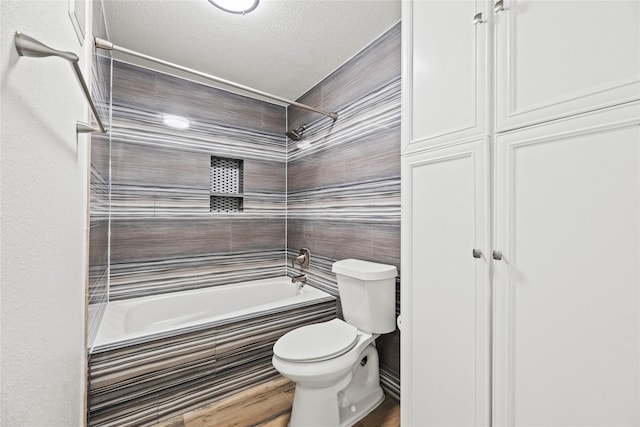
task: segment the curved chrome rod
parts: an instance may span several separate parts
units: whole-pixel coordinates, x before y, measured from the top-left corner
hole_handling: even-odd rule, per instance
[[[15,36],[15,45],[19,55],[21,56],[36,57],[58,56],[70,62],[77,62],[79,59],[75,53],[68,51],[62,51],[51,48],[43,43],[31,37],[16,31]]]
[[[90,95],[89,90],[82,75],[81,69],[78,64],[79,58],[75,53],[67,51],[62,51],[54,49],[31,37],[16,31],[14,39],[15,47],[20,56],[31,57],[41,57],[56,56],[64,59],[70,62],[81,86],[84,94],[89,103],[93,114],[102,133],[107,132],[101,121],[96,108]]]
[[[322,110],[294,101],[237,83],[215,76],[160,59],[127,49],[116,45],[106,40],[95,37],[95,46],[100,49],[113,50],[144,59],[153,62],[183,71],[229,86],[259,95],[268,98],[311,111],[330,117],[333,121],[337,121],[338,113],[334,112],[329,112]]]

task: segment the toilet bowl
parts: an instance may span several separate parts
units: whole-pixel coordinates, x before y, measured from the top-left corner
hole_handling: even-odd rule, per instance
[[[292,335],[282,337],[274,347],[273,366],[284,376],[296,383],[293,408],[289,426],[293,427],[298,426],[313,427],[350,426],[365,416],[379,405],[385,397],[379,384],[379,373],[378,354],[373,342],[378,335],[365,333],[338,319],[307,326],[294,330]],[[332,351],[325,350],[325,356],[313,351],[330,341],[333,343]],[[304,345],[315,336],[315,347]],[[353,332],[353,340],[349,339],[349,332]]]
[[[395,330],[395,278],[398,270],[393,266],[351,259],[334,262],[332,270],[336,275],[345,321],[338,319],[301,327],[282,336],[274,345],[272,364],[281,374],[296,383],[292,412],[289,426],[294,427],[345,427],[353,425],[377,407],[385,399],[379,381],[379,360],[374,340],[381,334]]]

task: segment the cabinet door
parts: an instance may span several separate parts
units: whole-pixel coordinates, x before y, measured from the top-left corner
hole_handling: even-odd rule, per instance
[[[489,394],[490,378],[489,337],[490,329],[488,263],[488,210],[487,193],[488,183],[488,142],[482,140],[422,154],[403,157],[402,195],[403,199],[402,238],[402,382],[402,423],[408,426],[487,426],[489,422]],[[479,249],[482,253],[479,258],[474,258],[472,249]]]
[[[618,104],[640,98],[640,2],[636,0],[616,1],[567,1],[503,0],[504,10],[498,7],[495,15],[496,59],[496,129],[502,131]]]
[[[469,140],[486,135],[487,87],[487,43],[490,26],[487,22],[487,2],[470,0],[454,1],[431,1],[419,0],[411,2],[402,2],[403,12],[403,124],[405,136],[403,140],[403,152],[444,144],[452,141]],[[482,13],[482,23],[474,24],[474,15]]]
[[[496,248],[504,253],[501,261],[494,261],[495,292],[495,339],[494,425],[499,426],[640,426],[640,107],[636,106],[586,115],[499,136],[496,140]]]

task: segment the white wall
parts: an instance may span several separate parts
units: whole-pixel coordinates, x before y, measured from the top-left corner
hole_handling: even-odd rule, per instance
[[[88,150],[86,135],[76,139],[75,124],[77,120],[87,121],[88,107],[69,64],[60,58],[27,58],[18,56],[13,45],[13,33],[17,30],[36,38],[57,49],[71,50],[80,55],[83,70],[87,71],[91,43],[80,46],[69,17],[67,0],[21,1],[0,0],[1,74],[0,153],[0,341],[1,345],[0,378],[0,423],[4,426],[78,426],[84,424],[85,362],[85,313]],[[90,19],[85,22],[90,33]]]

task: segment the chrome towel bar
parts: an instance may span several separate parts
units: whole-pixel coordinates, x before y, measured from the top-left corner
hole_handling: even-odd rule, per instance
[[[14,41],[17,52],[20,56],[33,57],[41,57],[56,56],[64,59],[70,62],[80,84],[101,132],[106,134],[106,130],[103,125],[89,91],[78,64],[79,58],[75,53],[67,51],[60,51],[49,47],[37,40],[31,37],[16,31]],[[98,130],[84,123],[78,122],[76,128],[78,132],[91,132]]]

